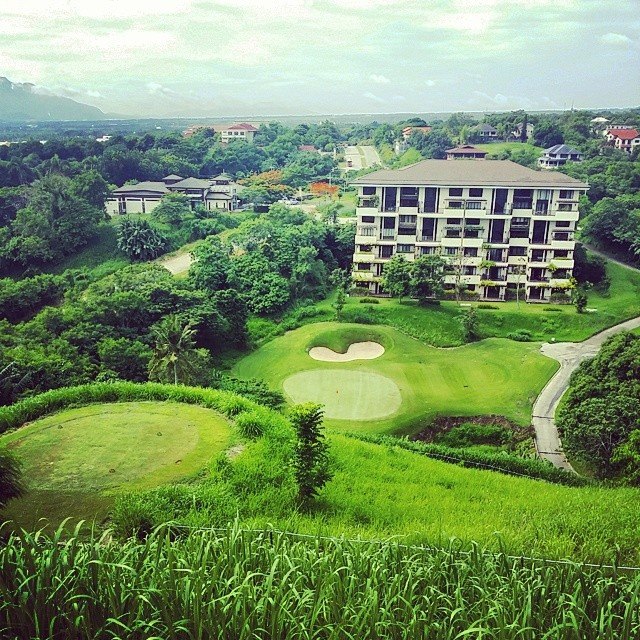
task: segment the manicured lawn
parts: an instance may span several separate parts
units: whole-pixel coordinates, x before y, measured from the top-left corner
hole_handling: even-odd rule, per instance
[[[438,349],[427,346],[387,326],[365,326],[332,322],[307,325],[274,339],[236,364],[232,373],[242,378],[261,378],[274,388],[281,390],[293,401],[324,400],[327,407],[327,425],[342,431],[398,432],[405,433],[418,431],[436,415],[460,415],[501,414],[525,426],[530,421],[532,401],[557,368],[557,362],[540,355],[538,344],[491,339],[453,349]],[[351,342],[369,340],[381,343],[387,351],[376,360],[359,360],[342,363],[321,362],[312,359],[307,352],[311,346],[326,346],[338,351]],[[381,382],[376,376],[381,376],[393,382],[400,390],[402,405],[391,415],[380,417],[380,405],[389,406],[391,398],[379,395]],[[342,419],[332,417],[344,411],[340,394],[357,395],[359,419],[355,415]],[[374,375],[370,389],[362,381],[361,375],[352,377],[348,383],[335,375],[335,371]],[[303,378],[290,377],[301,372],[319,372],[311,385],[298,384]],[[363,403],[366,396],[375,419],[363,420],[366,409]]]
[[[198,472],[214,456],[228,446],[230,439],[230,427],[224,418],[212,410],[192,405],[169,403],[137,402],[131,403],[94,405],[68,410],[35,422],[0,438],[0,445],[7,445],[21,461],[28,491],[25,497],[10,504],[5,515],[25,526],[36,523],[39,518],[61,519],[73,515],[84,517],[89,513],[104,517],[112,502],[112,495],[118,491],[146,488],[178,480]]]
[[[494,143],[486,143],[474,144],[473,146],[488,152],[491,155],[497,155],[505,151],[516,151],[521,149],[525,149],[528,151],[535,151],[541,154],[544,148],[533,145],[532,143],[512,142],[496,142]]]

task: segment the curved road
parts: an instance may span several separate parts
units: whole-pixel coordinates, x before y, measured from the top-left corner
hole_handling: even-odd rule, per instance
[[[541,346],[542,354],[560,361],[560,368],[547,384],[535,401],[533,408],[532,423],[535,429],[536,448],[539,456],[552,462],[555,466],[569,471],[573,470],[562,449],[561,441],[554,419],[556,409],[569,384],[569,378],[583,360],[595,356],[604,342],[611,336],[621,331],[634,329],[640,327],[640,316],[609,328],[580,343],[547,343]],[[611,261],[627,268],[634,269],[628,265],[607,257]]]

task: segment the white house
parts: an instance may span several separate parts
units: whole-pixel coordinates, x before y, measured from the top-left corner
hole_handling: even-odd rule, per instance
[[[221,144],[227,144],[232,141],[239,140],[252,143],[255,135],[258,130],[255,126],[247,123],[240,123],[221,130]]]
[[[581,162],[583,157],[581,152],[564,144],[558,144],[544,150],[543,154],[538,160],[538,164],[540,167],[549,169],[556,168],[565,164],[570,161],[573,162]]]

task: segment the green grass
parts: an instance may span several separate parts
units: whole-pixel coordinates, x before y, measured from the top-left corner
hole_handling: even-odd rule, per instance
[[[509,150],[510,152],[524,149],[528,151],[535,151],[541,153],[544,149],[527,142],[527,143],[516,141],[512,142],[506,142],[484,143],[474,144],[473,146],[485,151],[489,152],[490,155],[496,155]]]
[[[145,639],[150,638],[285,638],[296,640],[357,638],[361,640],[398,639],[460,640],[467,638],[490,640],[536,640],[561,638],[565,640],[634,640],[640,632],[638,608],[638,577],[632,573],[564,564],[537,563],[504,556],[459,551],[455,544],[444,550],[407,548],[395,543],[353,543],[345,540],[305,539],[275,531],[246,531],[233,527],[221,532],[197,532],[174,539],[166,528],[150,535],[144,542],[130,540],[121,545],[107,544],[98,534],[85,541],[74,537],[62,546],[59,537],[13,536],[0,549],[2,601],[0,605],[0,633],[4,637],[52,639],[107,638]]]
[[[229,445],[230,427],[223,417],[209,408],[172,403],[133,402],[120,404],[101,404],[67,410],[39,420],[0,438],[0,445],[7,445],[21,461],[27,485],[27,496],[11,503],[5,514],[21,525],[32,526],[41,517],[58,521],[67,516],[85,517],[89,513],[104,517],[116,491],[146,488],[174,481],[198,472],[216,454]]]
[[[108,274],[131,263],[117,248],[116,227],[115,221],[101,224],[95,237],[80,251],[49,268],[44,268],[43,272],[60,273],[68,269],[79,269],[84,268],[101,270]]]
[[[241,378],[262,378],[275,389],[287,391],[285,380],[300,372],[317,371],[327,375],[326,385],[332,384],[331,375],[337,370],[380,375],[396,383],[402,397],[402,404],[396,413],[388,417],[354,423],[347,420],[327,419],[327,425],[343,430],[359,430],[382,433],[406,433],[418,431],[436,415],[460,415],[501,414],[521,424],[529,424],[533,399],[558,367],[556,362],[541,355],[538,344],[526,344],[497,339],[491,339],[454,349],[438,349],[427,346],[389,327],[331,323],[317,323],[305,326],[274,339],[236,364],[231,373]],[[310,347],[323,345],[340,351],[349,343],[363,340],[373,340],[385,345],[385,354],[374,360],[360,360],[338,364],[313,360],[307,352]],[[313,400],[317,387],[307,387],[308,399]],[[378,402],[373,388],[368,402]],[[296,402],[304,398],[296,394]]]

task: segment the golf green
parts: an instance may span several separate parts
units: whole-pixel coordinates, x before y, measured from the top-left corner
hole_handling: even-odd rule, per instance
[[[334,369],[328,370],[312,370],[300,372],[291,376],[284,381],[283,386],[285,393],[294,403],[311,402],[323,404],[326,417],[344,420],[373,420],[387,417],[396,413],[400,407],[402,400],[400,390],[394,381],[387,377],[370,372]]]
[[[494,337],[457,348],[439,349],[428,346],[390,327],[379,325],[362,325],[332,322],[309,324],[272,340],[237,363],[231,373],[241,378],[260,378],[274,388],[284,392],[290,402],[313,401],[323,404],[327,426],[340,430],[404,434],[415,433],[431,422],[433,417],[442,415],[465,416],[494,414],[503,415],[523,425],[530,424],[532,402],[558,367],[557,362],[540,354],[538,343],[523,343]],[[384,347],[384,353],[375,359],[343,362],[324,362],[311,358],[308,351],[314,347],[325,347],[339,353],[347,353],[349,345],[359,342],[376,342]]]

